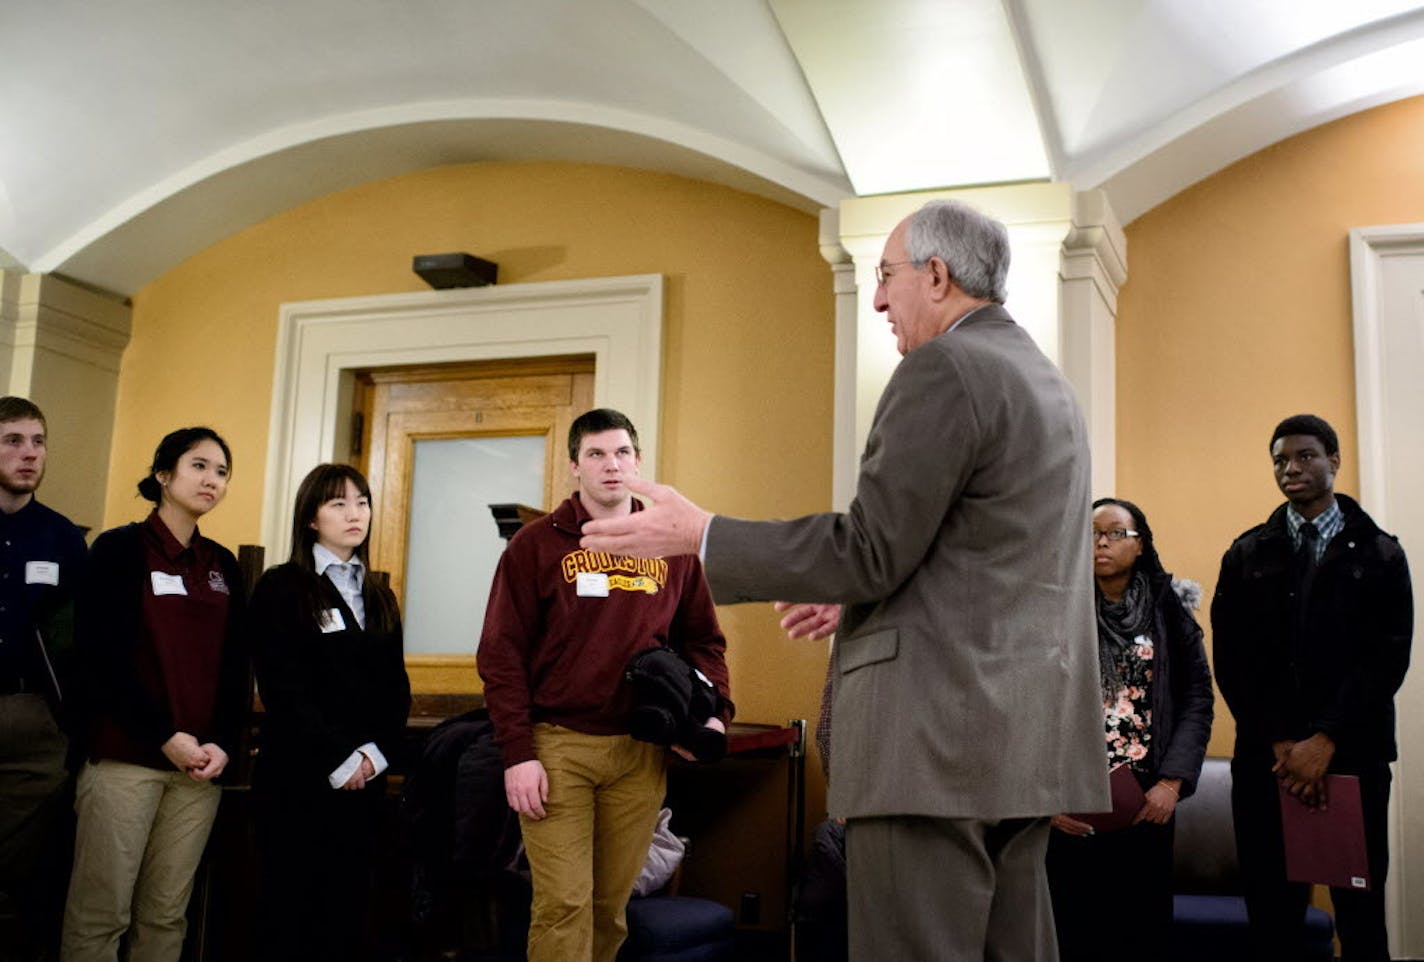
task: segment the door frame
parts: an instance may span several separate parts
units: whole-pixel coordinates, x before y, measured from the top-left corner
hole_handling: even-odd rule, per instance
[[[1380,280],[1381,262],[1391,256],[1424,254],[1424,223],[1358,227],[1349,231],[1355,365],[1360,500],[1382,529],[1399,535],[1390,518],[1393,499],[1414,496],[1414,489],[1403,490],[1392,482],[1388,451],[1400,440],[1390,438],[1385,412],[1387,370],[1384,361],[1384,327],[1388,323]],[[1393,958],[1416,958],[1424,954],[1424,887],[1424,837],[1417,816],[1407,820],[1405,815],[1424,803],[1424,678],[1416,665],[1396,697],[1399,760],[1394,765],[1394,782],[1390,805],[1390,869],[1386,885],[1386,913]],[[1415,598],[1420,598],[1421,559],[1414,557]],[[1416,602],[1416,630],[1424,623],[1424,613]],[[1413,544],[1424,543],[1423,532],[1410,532]]]
[[[317,463],[348,459],[351,447],[348,426],[357,371],[362,369],[587,353],[595,356],[594,404],[619,409],[638,424],[646,477],[655,480],[661,399],[663,276],[651,274],[296,302],[280,306],[261,528],[266,556],[276,563],[289,555],[291,501],[302,478]]]

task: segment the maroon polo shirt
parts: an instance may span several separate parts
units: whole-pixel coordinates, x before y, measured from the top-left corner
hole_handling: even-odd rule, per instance
[[[144,524],[141,536],[145,569],[142,588],[140,640],[135,655],[135,676],[146,696],[165,706],[172,721],[172,733],[188,732],[201,742],[212,740],[230,595],[216,547],[196,531],[188,547],[180,544],[154,510]],[[172,767],[158,745],[144,744],[106,718],[99,725],[93,756],[166,769]]]

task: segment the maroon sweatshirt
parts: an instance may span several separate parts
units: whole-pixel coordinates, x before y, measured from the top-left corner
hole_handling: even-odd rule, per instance
[[[722,721],[729,721],[733,712],[724,657],[725,645],[699,559],[692,555],[654,560],[588,552],[579,546],[581,526],[589,518],[576,493],[547,516],[524,527],[514,536],[501,558],[493,583],[477,656],[486,702],[507,767],[534,759],[532,724],[545,721],[588,734],[626,734],[630,701],[623,670],[633,654],[663,644],[679,652],[714,683],[723,700]]]

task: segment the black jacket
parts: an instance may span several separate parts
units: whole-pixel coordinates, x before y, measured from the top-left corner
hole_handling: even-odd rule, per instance
[[[1300,631],[1296,631],[1294,549],[1286,521],[1286,505],[1279,507],[1265,523],[1240,535],[1224,556],[1212,609],[1216,678],[1237,723],[1236,757],[1269,762],[1273,741],[1302,739],[1323,731],[1336,743],[1333,771],[1392,761],[1397,757],[1394,698],[1408,667],[1413,623],[1413,603],[1407,560],[1395,538],[1382,532],[1353,499],[1336,494],[1345,519],[1343,529],[1330,541],[1313,576]]]
[[[514,869],[522,847],[519,818],[508,805],[504,789],[504,765],[486,709],[476,709],[441,722],[427,737],[405,783],[403,793],[403,820],[410,839],[413,862],[424,870],[422,878],[433,886],[453,879],[487,880]]]
[[[323,793],[331,791],[327,778],[361,745],[372,741],[391,760],[400,742],[410,706],[410,692],[399,625],[387,633],[361,629],[331,580],[288,562],[265,572],[254,590],[249,610],[255,664],[264,713],[256,782],[264,788]],[[339,609],[345,627],[340,631],[322,632],[313,619],[308,600],[313,587],[321,593],[323,609]],[[378,589],[368,580],[365,589],[367,596]]]
[[[157,750],[175,731],[169,705],[146,688],[139,675],[139,649],[145,642],[143,601],[150,577],[142,543],[144,523],[133,523],[102,532],[92,545],[75,601],[75,637],[86,696],[83,708],[87,725],[106,717],[138,743],[153,746],[155,767],[169,768]],[[201,742],[213,741],[234,757],[250,703],[247,645],[243,625],[245,609],[241,571],[234,556],[224,546],[208,542],[216,552],[230,596],[216,695],[216,709],[211,731],[191,732]]]
[[[1154,648],[1152,670],[1152,739],[1149,759],[1154,778],[1181,778],[1181,798],[1187,797],[1194,791],[1209,740],[1214,711],[1211,675],[1202,640],[1203,634],[1193,615],[1174,590],[1170,575],[1163,573],[1152,578],[1150,585],[1154,601]]]

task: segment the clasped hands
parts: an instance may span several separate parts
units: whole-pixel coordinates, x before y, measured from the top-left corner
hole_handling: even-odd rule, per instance
[[[221,774],[229,760],[227,753],[215,743],[199,743],[194,735],[184,732],[175,732],[161,747],[162,752],[177,770],[184,772],[195,781],[209,781]]]
[[[1334,741],[1322,731],[1300,741],[1283,740],[1272,744],[1275,759],[1271,770],[1290,793],[1309,806],[1325,809],[1328,802],[1325,777],[1335,750]]]

